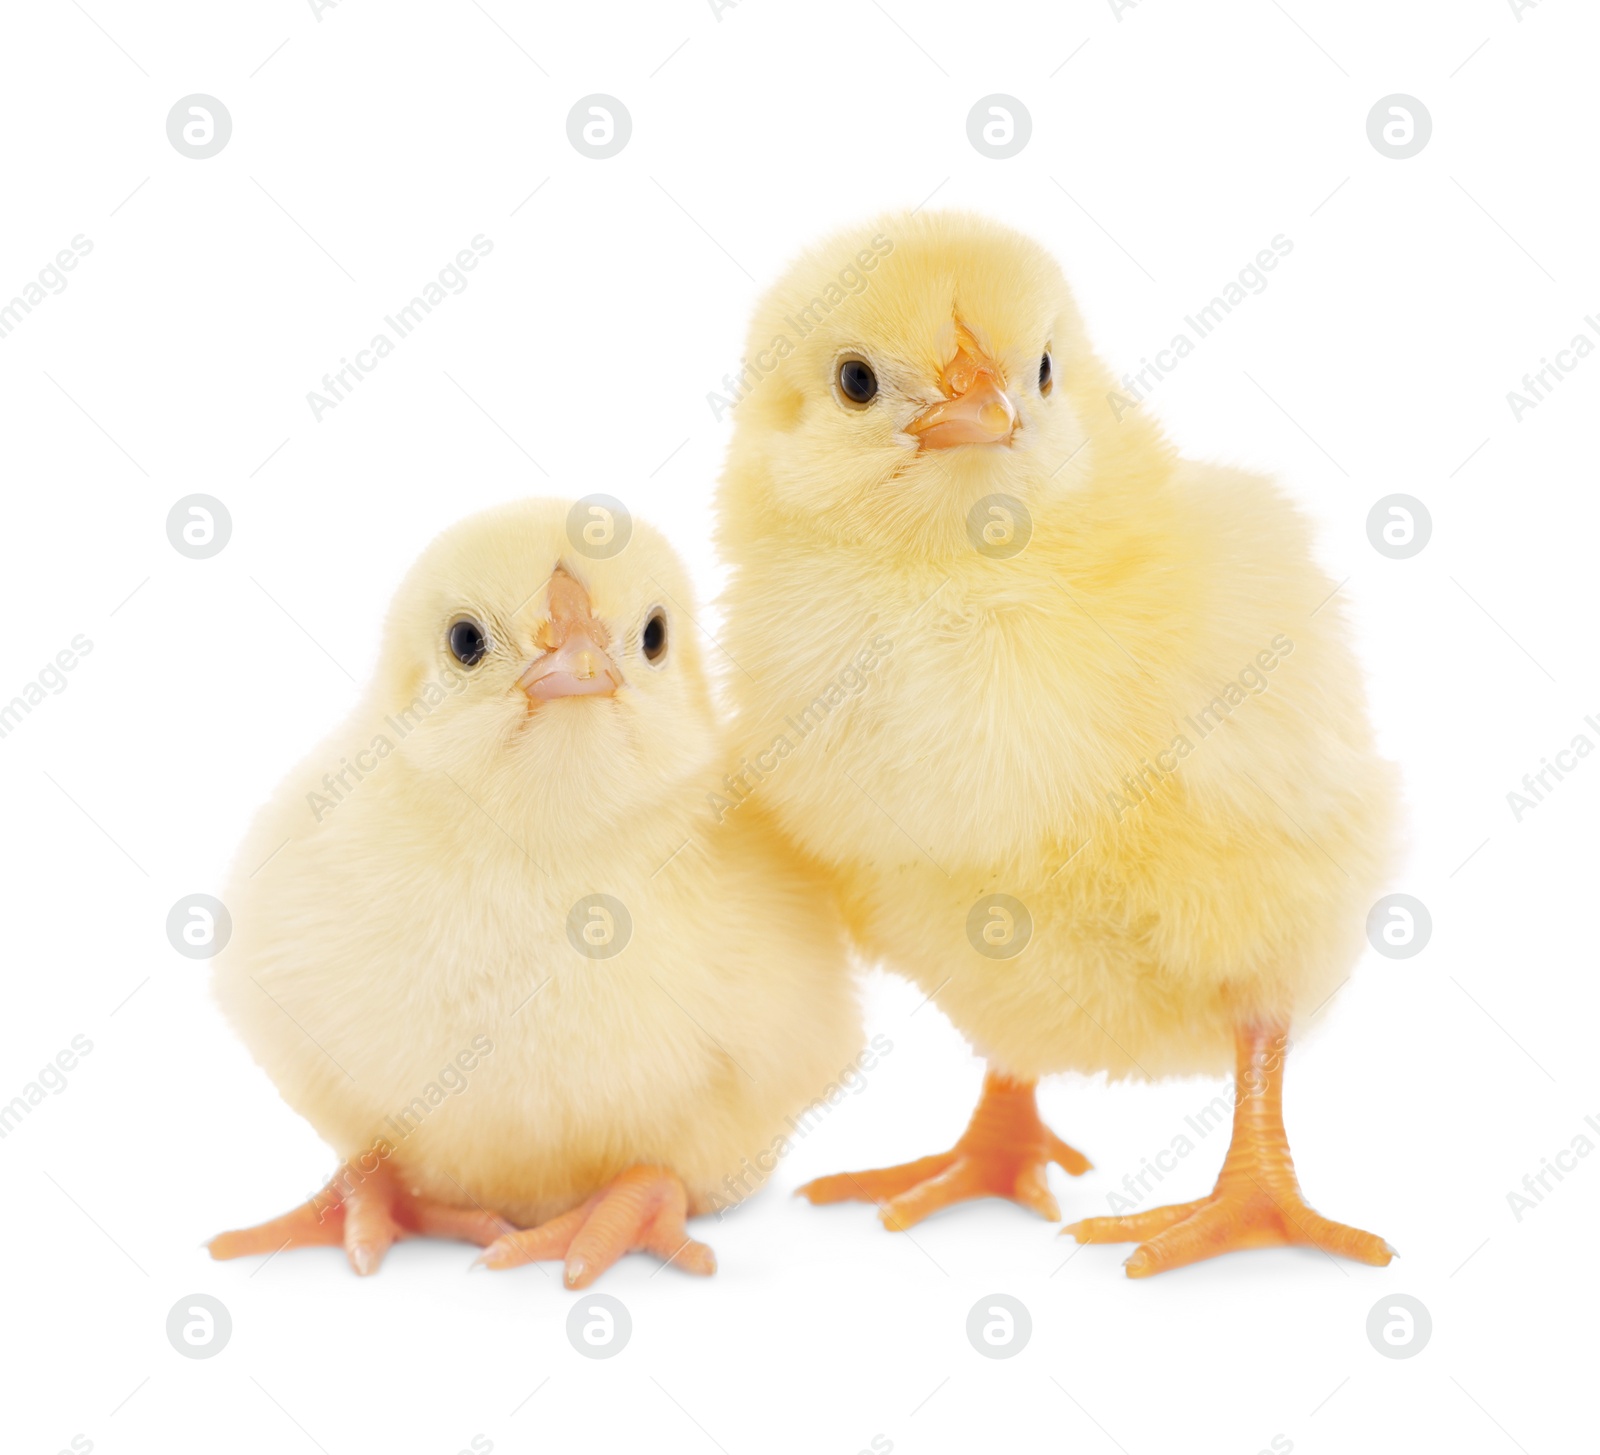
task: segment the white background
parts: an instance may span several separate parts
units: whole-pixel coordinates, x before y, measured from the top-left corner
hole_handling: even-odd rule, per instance
[[[1505,795],[1600,713],[1593,646],[1597,357],[1517,422],[1505,395],[1600,309],[1594,229],[1596,17],[1573,0],[1239,4],[850,3],[535,7],[515,0],[232,4],[52,0],[6,12],[1,300],[82,232],[94,250],[0,345],[6,526],[0,540],[0,701],[82,632],[94,650],[0,746],[7,999],[0,1025],[0,1101],[81,1033],[95,1049],[0,1145],[6,1225],[6,1450],[195,1451],[458,1452],[480,1433],[500,1449],[840,1452],[1031,1449],[1252,1455],[1280,1435],[1299,1451],[1567,1451],[1590,1439],[1600,1157],[1589,1157],[1517,1221],[1506,1196],[1597,1117],[1593,828],[1600,760],[1590,758],[1519,824]],[[982,1074],[958,1035],[898,979],[870,981],[870,1024],[895,1044],[870,1084],[793,1153],[762,1197],[720,1224],[696,1224],[722,1262],[709,1283],[630,1257],[598,1285],[631,1309],[633,1342],[607,1363],[577,1356],[555,1267],[468,1276],[469,1247],[406,1243],[364,1281],[331,1249],[213,1265],[204,1238],[287,1209],[328,1174],[330,1155],[256,1071],[208,1001],[206,966],[173,953],[163,927],[175,899],[219,886],[236,841],[278,779],[350,706],[375,657],[381,615],[403,569],[444,524],[522,494],[611,492],[668,530],[714,596],[709,502],[728,432],[705,398],[739,362],[748,308],[797,247],[826,227],[932,198],[1020,225],[1061,257],[1104,354],[1133,369],[1280,232],[1294,252],[1149,401],[1186,451],[1276,471],[1319,524],[1322,554],[1357,622],[1383,748],[1405,766],[1412,848],[1395,885],[1431,908],[1433,940],[1415,959],[1367,957],[1291,1058],[1287,1114],[1305,1189],[1324,1213],[1385,1235],[1403,1257],[1379,1271],[1299,1250],[1239,1254],[1137,1284],[1121,1276],[1122,1248],[1083,1249],[1008,1203],[966,1205],[893,1237],[861,1205],[814,1211],[788,1195],[807,1176],[936,1151],[964,1125]],[[1093,1214],[1222,1084],[1104,1086],[1063,1078],[1041,1091],[1049,1120],[1098,1165],[1055,1186],[1069,1218]],[[495,245],[471,279],[319,424],[305,396],[479,232]],[[1434,536],[1420,556],[1393,562],[1367,543],[1367,510],[1397,490],[1427,502]],[[196,490],[226,502],[234,536],[214,560],[189,561],[167,543],[167,510]],[[594,162],[567,142],[567,111],[591,91],[623,99],[635,130],[620,156]],[[163,1332],[169,1308],[194,1291],[226,1303],[234,1333],[215,1359],[179,1358]],[[1035,129],[1019,157],[988,161],[967,143],[967,111],[994,91],[1022,99]],[[1009,1361],[979,1358],[964,1334],[969,1308],[998,1291],[1028,1305],[1032,1342]],[[220,155],[196,162],[167,142],[166,113],[193,91],[221,98],[235,129]],[[1392,1292],[1423,1300],[1434,1334],[1416,1358],[1385,1360],[1366,1339],[1367,1311]],[[1367,112],[1394,91],[1422,99],[1435,131],[1418,157],[1391,161],[1367,141]],[[1221,1158],[1219,1133],[1168,1177],[1163,1200],[1201,1195]]]

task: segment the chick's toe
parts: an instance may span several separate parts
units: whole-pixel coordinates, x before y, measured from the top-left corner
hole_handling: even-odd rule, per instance
[[[891,1230],[903,1230],[957,1202],[990,1196],[1007,1198],[1054,1222],[1060,1218],[1059,1206],[1048,1188],[1047,1170],[1052,1161],[1076,1177],[1091,1168],[1088,1159],[1049,1130],[1038,1117],[1032,1084],[991,1071],[986,1075],[983,1094],[966,1131],[951,1151],[888,1168],[840,1174],[816,1179],[798,1190],[814,1204],[866,1200],[878,1204],[882,1223]]]
[[[369,1171],[362,1166],[367,1157],[348,1161],[321,1192],[287,1214],[249,1228],[220,1233],[207,1244],[213,1259],[224,1260],[261,1253],[274,1254],[296,1247],[343,1246],[354,1272],[365,1277],[376,1272],[392,1243],[411,1237],[438,1237],[486,1246],[513,1229],[511,1222],[485,1209],[452,1206],[409,1190],[382,1160]]]
[[[574,1289],[586,1288],[628,1251],[646,1251],[685,1271],[705,1276],[716,1272],[714,1251],[691,1237],[686,1230],[687,1192],[681,1179],[663,1167],[637,1166],[628,1170],[576,1208],[537,1227],[502,1236],[476,1261],[498,1271],[545,1259],[563,1258],[565,1286]]]

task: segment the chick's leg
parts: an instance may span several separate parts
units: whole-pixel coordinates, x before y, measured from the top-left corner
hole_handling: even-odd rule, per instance
[[[681,1179],[663,1167],[637,1166],[627,1170],[577,1208],[534,1228],[506,1234],[489,1246],[477,1262],[492,1269],[504,1269],[543,1259],[564,1259],[564,1283],[571,1289],[584,1289],[628,1251],[647,1251],[686,1271],[706,1276],[716,1271],[715,1255],[708,1246],[691,1238],[686,1230],[687,1194]]]
[[[1394,1251],[1377,1236],[1324,1218],[1308,1207],[1298,1185],[1282,1117],[1282,1093],[1287,1034],[1285,1027],[1241,1027],[1237,1034],[1237,1068],[1232,1141],[1212,1195],[1199,1201],[1159,1208],[1125,1217],[1100,1217],[1080,1221],[1062,1230],[1082,1243],[1139,1242],[1124,1265],[1129,1277],[1144,1277],[1231,1251],[1272,1246],[1304,1245],[1377,1266],[1388,1265]]]
[[[933,1213],[956,1202],[991,1196],[1009,1198],[1053,1221],[1060,1218],[1059,1206],[1048,1188],[1046,1170],[1052,1161],[1076,1177],[1092,1166],[1083,1155],[1054,1135],[1037,1116],[1033,1081],[1018,1081],[991,1069],[986,1075],[982,1095],[966,1130],[952,1150],[895,1167],[829,1176],[814,1180],[798,1190],[815,1205],[851,1200],[877,1202],[880,1219],[889,1230],[905,1230]]]
[[[376,1272],[388,1248],[396,1241],[413,1237],[437,1237],[488,1245],[514,1227],[510,1222],[484,1209],[455,1207],[409,1191],[381,1160],[371,1172],[362,1169],[359,1158],[345,1164],[320,1194],[287,1214],[253,1227],[219,1234],[208,1244],[212,1257],[219,1260],[309,1246],[344,1246],[352,1268],[361,1276]]]

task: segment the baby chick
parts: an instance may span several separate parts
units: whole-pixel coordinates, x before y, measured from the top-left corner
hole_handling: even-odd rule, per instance
[[[235,931],[216,963],[215,991],[229,1019],[286,1100],[336,1149],[343,1165],[324,1192],[282,1218],[211,1242],[218,1259],[306,1244],[343,1244],[357,1273],[373,1273],[393,1240],[430,1234],[486,1244],[489,1267],[564,1257],[567,1286],[584,1287],[629,1248],[644,1248],[696,1274],[714,1271],[712,1251],[688,1237],[684,1217],[741,1199],[775,1163],[785,1122],[851,1059],[860,1035],[840,924],[829,914],[827,892],[752,805],[715,823],[706,806],[723,781],[725,750],[694,635],[690,587],[670,546],[638,522],[623,552],[598,560],[573,547],[567,504],[534,500],[491,511],[447,530],[419,559],[395,597],[375,678],[351,720],[287,779],[247,835],[227,897]]]
[[[899,1167],[820,1179],[803,1189],[813,1202],[875,1200],[885,1225],[900,1229],[959,1199],[1001,1194],[1056,1219],[1047,1164],[1080,1174],[1090,1164],[1039,1122],[1032,1086],[1049,1072],[1167,1077],[1237,1069],[1233,1142],[1213,1194],[1194,1203],[1074,1224],[1079,1241],[1138,1241],[1126,1271],[1143,1276],[1233,1249],[1302,1242],[1378,1265],[1392,1256],[1382,1239],[1320,1218],[1300,1196],[1280,1113],[1287,1040],[1345,979],[1362,946],[1362,920],[1388,865],[1396,778],[1372,746],[1359,674],[1303,519],[1267,479],[1179,458],[1096,358],[1059,267],[1037,243],[977,216],[890,216],[807,251],[757,308],[720,502],[720,543],[734,570],[725,600],[741,741],[760,749],[789,740],[785,770],[756,786],[760,800],[805,852],[834,870],[861,945],[921,984],[989,1062],[982,1101],[953,1150]]]

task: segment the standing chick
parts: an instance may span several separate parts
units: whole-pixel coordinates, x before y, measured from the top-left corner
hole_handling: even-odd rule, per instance
[[[493,1267],[564,1256],[566,1284],[582,1288],[629,1248],[644,1248],[695,1273],[713,1272],[712,1251],[686,1234],[684,1216],[738,1200],[772,1167],[785,1121],[854,1056],[859,1028],[839,927],[821,886],[753,809],[714,825],[705,804],[722,782],[724,749],[694,637],[690,587],[670,546],[641,524],[614,558],[590,559],[569,540],[567,504],[535,500],[491,511],[449,529],[425,552],[397,593],[375,679],[351,720],[285,781],[245,839],[228,896],[235,932],[217,963],[215,989],[227,1015],[283,1096],[336,1149],[343,1166],[326,1190],[282,1219],[213,1240],[216,1258],[313,1243],[343,1244],[357,1273],[373,1273],[394,1239],[432,1234],[492,1245],[483,1260]]]
[[[1378,1265],[1392,1256],[1381,1238],[1320,1218],[1300,1196],[1280,1112],[1287,1037],[1347,977],[1389,855],[1395,775],[1373,749],[1358,671],[1303,519],[1266,479],[1179,459],[1095,357],[1059,267],[1032,240],[975,216],[889,216],[808,251],[758,307],[720,502],[722,550],[735,568],[725,601],[744,745],[791,739],[791,761],[757,793],[803,850],[834,869],[862,945],[920,983],[989,1062],[982,1101],[954,1150],[889,1169],[824,1178],[802,1190],[815,1202],[874,1200],[886,1225],[900,1229],[959,1199],[1000,1194],[1056,1219],[1045,1173],[1051,1160],[1077,1175],[1089,1163],[1039,1122],[1033,1082],[1056,1071],[1165,1077],[1237,1069],[1233,1141],[1214,1193],[1193,1203],[1074,1224],[1079,1241],[1138,1241],[1126,1271],[1140,1277],[1233,1249],[1302,1242]],[[867,670],[863,687],[835,691],[844,665]]]

